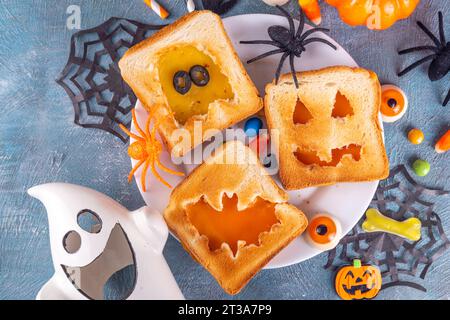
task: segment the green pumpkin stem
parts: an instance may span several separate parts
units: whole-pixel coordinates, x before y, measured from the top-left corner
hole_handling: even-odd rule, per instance
[[[361,266],[361,260],[359,259],[354,259],[353,262],[353,267],[356,268],[360,268]]]

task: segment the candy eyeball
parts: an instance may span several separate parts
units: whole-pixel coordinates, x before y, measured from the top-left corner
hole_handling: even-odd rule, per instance
[[[318,214],[313,217],[309,223],[306,234],[306,238],[310,244],[324,251],[332,249],[338,244],[342,236],[342,228],[340,222],[335,218],[330,215],[326,214]]]
[[[391,123],[396,121],[400,119],[406,113],[408,106],[408,100],[406,95],[403,90],[396,86],[392,85],[382,85],[381,109],[380,109],[382,116],[383,122]]]

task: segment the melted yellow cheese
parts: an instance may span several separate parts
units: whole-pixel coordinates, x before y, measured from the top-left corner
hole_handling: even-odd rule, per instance
[[[165,49],[158,61],[158,67],[159,77],[163,91],[169,105],[170,109],[174,112],[175,118],[180,124],[184,124],[189,118],[195,115],[202,115],[207,113],[210,103],[220,99],[232,99],[234,95],[228,79],[221,71],[218,65],[213,62],[212,58],[199,50],[192,46],[185,45],[181,46],[175,46]],[[204,67],[208,70],[210,77],[210,81],[206,86],[202,87],[196,86],[193,82],[189,92],[183,95],[176,91],[173,84],[173,76],[179,71],[184,71],[188,72],[194,65],[200,65]]]

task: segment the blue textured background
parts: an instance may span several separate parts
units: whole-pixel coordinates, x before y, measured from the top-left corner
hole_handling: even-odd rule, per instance
[[[73,112],[70,101],[61,87],[57,86],[54,80],[65,65],[68,54],[70,36],[75,32],[66,28],[66,9],[70,4],[80,5],[82,14],[82,28],[93,27],[113,16],[130,18],[149,23],[161,22],[140,0],[0,0],[0,272],[0,299],[33,299],[41,286],[49,279],[53,272],[50,255],[46,212],[41,204],[26,194],[28,188],[41,183],[59,181],[79,184],[96,189],[116,199],[130,209],[136,209],[144,204],[135,184],[127,185],[126,178],[130,168],[125,145],[111,135],[97,130],[83,129],[73,124]],[[450,39],[450,2],[446,0],[422,0],[420,6],[410,19],[399,22],[388,31],[374,32],[361,28],[352,29],[341,22],[333,8],[323,5],[324,25],[332,27],[331,34],[355,59],[362,66],[376,71],[382,82],[398,84],[406,91],[410,99],[410,110],[400,122],[386,125],[386,144],[391,164],[408,164],[417,157],[427,159],[432,165],[431,174],[418,180],[429,186],[450,189],[450,153],[439,155],[433,151],[434,141],[450,127],[450,109],[439,106],[450,85],[449,75],[438,83],[429,83],[423,66],[399,80],[395,73],[421,55],[398,57],[396,49],[428,43],[428,39],[413,22],[418,19],[437,29],[437,10],[442,10],[446,16],[446,32]],[[237,298],[306,299],[336,299],[332,284],[333,273],[322,269],[326,256],[322,254],[311,260],[286,268],[260,272]],[[229,298],[204,269],[194,262],[174,239],[170,237],[165,250],[165,256],[186,298],[193,299]],[[450,299],[450,250],[433,265],[425,281],[417,280],[429,290],[425,293],[404,287],[387,289],[379,295],[378,299]],[[257,0],[241,0],[229,15],[248,13],[275,13],[274,9]],[[426,140],[421,146],[413,146],[408,143],[405,132],[411,127],[420,127],[426,135]],[[446,230],[450,234],[450,202],[448,198],[439,200],[437,206]],[[184,0],[160,0],[172,13],[170,21],[185,13]],[[290,1],[289,10],[297,9],[296,1]]]

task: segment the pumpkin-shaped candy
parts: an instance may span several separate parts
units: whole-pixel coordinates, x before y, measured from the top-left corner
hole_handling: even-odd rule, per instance
[[[372,299],[378,294],[381,288],[382,280],[381,272],[378,267],[370,265],[361,265],[361,261],[358,259],[354,259],[353,265],[341,267],[338,272],[335,279],[335,288],[338,295],[345,300],[351,300]]]
[[[409,17],[413,12],[421,0],[324,0],[330,5],[336,7],[342,20],[346,23],[353,26],[366,25],[369,29],[382,30],[389,28],[397,21]]]

